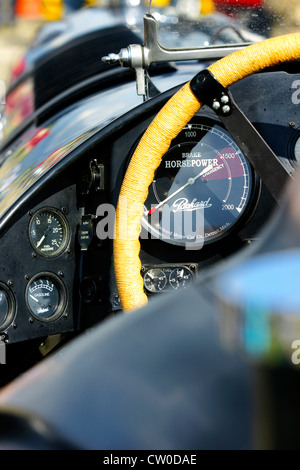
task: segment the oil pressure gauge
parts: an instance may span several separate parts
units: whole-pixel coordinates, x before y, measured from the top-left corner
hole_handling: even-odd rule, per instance
[[[52,273],[44,272],[38,274],[32,278],[27,287],[26,292],[26,300],[27,306],[33,316],[37,319],[44,322],[56,320],[62,314],[65,309],[66,303],[66,291],[63,282],[55,275]]]
[[[162,291],[165,287],[167,282],[167,277],[166,275],[161,269],[157,268],[152,268],[147,271],[144,277],[144,285],[145,287],[148,291],[153,293]]]
[[[69,241],[69,230],[67,221],[61,212],[53,208],[42,208],[35,213],[30,222],[29,229],[29,239],[35,251],[39,254],[45,257],[54,257],[60,255],[65,249]]]
[[[170,275],[169,280],[170,285],[176,290],[189,287],[191,283],[193,276],[191,271],[186,267],[178,267],[173,270]]]
[[[157,293],[170,291],[188,288],[192,282],[194,274],[190,268],[186,266],[178,266],[171,265],[167,266],[155,266],[147,268],[144,267],[144,272],[143,276],[144,280],[144,286],[147,292],[152,294]],[[196,269],[194,264],[192,270]]]

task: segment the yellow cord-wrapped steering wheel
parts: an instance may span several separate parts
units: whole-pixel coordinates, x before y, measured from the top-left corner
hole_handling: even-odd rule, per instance
[[[140,247],[139,237],[143,212],[143,205],[147,198],[148,189],[154,178],[154,173],[160,164],[161,159],[173,140],[201,107],[200,103],[193,93],[189,82],[182,87],[166,104],[157,115],[148,128],[141,139],[133,155],[124,178],[120,192],[116,215],[114,246],[114,263],[117,286],[123,310],[127,312],[137,309],[147,303],[147,297],[144,291],[143,279],[141,275],[141,262],[139,257]],[[291,34],[269,39],[249,46],[223,58],[210,66],[208,70],[223,87],[227,87],[241,79],[265,68],[285,62],[296,60],[300,58],[300,33]]]

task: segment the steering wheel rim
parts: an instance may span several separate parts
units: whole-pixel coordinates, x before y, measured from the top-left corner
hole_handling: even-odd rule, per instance
[[[168,101],[154,119],[142,137],[131,159],[121,187],[116,213],[114,241],[114,264],[117,286],[122,308],[126,313],[146,305],[148,300],[144,290],[143,279],[141,275],[140,246],[139,238],[143,213],[143,206],[148,196],[148,189],[154,178],[154,174],[160,163],[162,157],[169,147],[172,141],[200,109],[202,105],[194,95],[188,82]],[[282,63],[296,60],[300,58],[300,33],[294,33],[277,37],[253,44],[221,59],[207,68],[211,73],[225,88],[246,77],[269,67]]]

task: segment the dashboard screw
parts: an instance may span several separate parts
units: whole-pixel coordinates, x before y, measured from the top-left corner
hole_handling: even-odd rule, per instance
[[[24,277],[27,282],[30,278],[30,277],[27,273]]]
[[[30,316],[29,321],[31,324],[34,322],[34,319],[31,317]]]
[[[12,280],[8,280],[7,283],[8,286],[11,287],[13,286],[13,281]]]
[[[33,215],[33,211],[30,210],[28,213],[29,216],[31,217]]]
[[[33,258],[37,258],[37,254],[34,252],[32,252],[32,256]]]
[[[230,112],[230,106],[228,105],[224,105],[222,108],[223,113],[226,114]]]
[[[68,212],[68,208],[65,206],[64,205],[61,209],[61,211],[65,214],[69,213]]]
[[[62,271],[58,271],[58,274],[60,277],[64,277],[64,273]]]
[[[227,104],[229,101],[229,97],[227,95],[223,95],[221,98],[221,102],[224,104]]]
[[[295,122],[290,122],[289,125],[291,128],[295,128],[296,126]]]
[[[14,326],[12,327],[16,329],[17,328],[17,324],[14,322],[12,326]]]

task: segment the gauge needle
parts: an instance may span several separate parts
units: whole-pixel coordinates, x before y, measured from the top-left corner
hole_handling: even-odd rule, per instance
[[[33,296],[30,294],[30,297],[35,301],[38,303],[39,303],[37,299]]]
[[[40,240],[37,243],[36,247],[38,248],[44,240],[46,237],[46,236],[50,230],[52,228],[49,226],[47,226],[47,228],[44,233]]]
[[[187,182],[173,193],[166,198],[157,205],[149,210],[147,214],[147,215],[151,215],[153,213],[160,207],[188,186],[194,184],[194,183],[197,179],[205,174],[213,168],[213,165],[209,165],[201,171],[198,175],[193,178],[189,178]]]
[[[48,225],[48,227],[46,229],[44,234],[38,242],[37,242],[36,246],[37,248],[42,244],[46,237],[48,233],[51,229],[50,225]]]
[[[44,234],[38,242],[37,241],[36,247],[38,248],[44,240],[45,239],[45,235]]]

